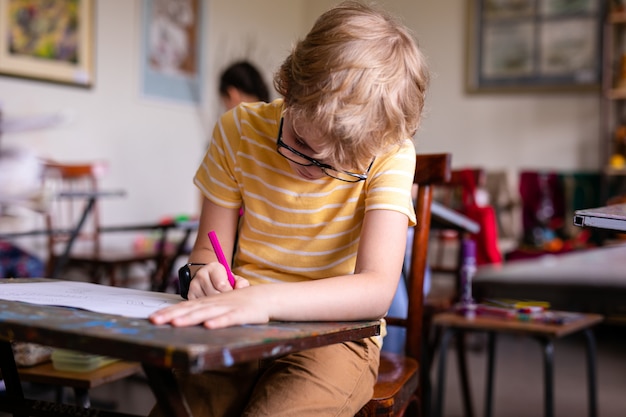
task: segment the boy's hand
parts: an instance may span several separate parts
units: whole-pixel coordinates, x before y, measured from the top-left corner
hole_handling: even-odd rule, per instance
[[[253,293],[260,286],[252,287],[246,288],[200,297],[162,309],[152,314],[149,318],[154,324],[170,324],[176,327],[183,327],[201,324],[208,328],[215,329],[244,324],[252,324],[267,323],[270,318],[270,314],[267,303],[263,301],[263,297]]]
[[[217,262],[212,262],[197,270],[189,285],[188,300],[194,300],[209,295],[232,291],[233,289],[229,283],[226,271],[222,265]],[[249,282],[245,278],[235,275],[235,289],[244,288],[250,286]]]

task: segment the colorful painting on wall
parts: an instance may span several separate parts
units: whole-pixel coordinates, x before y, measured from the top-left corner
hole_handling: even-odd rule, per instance
[[[94,80],[93,61],[93,0],[0,0],[0,75],[14,76],[86,87],[92,86]]]

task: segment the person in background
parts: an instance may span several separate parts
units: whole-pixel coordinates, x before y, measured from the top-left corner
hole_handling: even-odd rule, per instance
[[[179,327],[201,325],[209,329],[273,321],[343,321],[381,319],[386,315],[400,279],[408,227],[415,224],[415,213],[411,198],[416,152],[412,138],[420,123],[429,78],[424,58],[408,29],[381,9],[358,2],[343,2],[320,16],[304,39],[297,43],[274,76],[274,85],[282,97],[268,103],[243,103],[223,114],[216,124],[207,154],[198,169],[194,181],[204,195],[197,238],[187,264],[191,278],[187,300],[156,312],[149,319],[155,324]],[[251,362],[200,374],[175,372],[193,415],[212,416],[354,416],[371,398],[378,371],[381,339],[367,338],[286,354],[277,358]],[[233,259],[234,287],[229,283],[226,268],[219,263],[207,235],[213,230],[219,238],[227,260]],[[157,405],[150,416],[163,416]],[[246,207],[240,219],[240,207]]]
[[[228,111],[243,102],[255,102],[259,101],[268,102],[270,101],[268,88],[260,73],[254,65],[247,61],[241,61],[232,64],[221,73],[219,81],[219,94],[224,106]]]
[[[253,64],[247,61],[239,61],[230,65],[220,74],[219,81],[219,92],[221,103],[227,111],[244,102],[270,102],[269,90],[261,74]],[[203,196],[201,193],[200,198],[200,211],[202,203]]]

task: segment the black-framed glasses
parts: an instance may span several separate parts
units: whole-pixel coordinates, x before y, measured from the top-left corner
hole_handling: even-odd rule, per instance
[[[365,173],[361,174],[335,169],[331,166],[323,163],[300,152],[284,143],[282,136],[284,118],[281,117],[277,141],[277,150],[280,155],[292,162],[302,166],[315,166],[321,169],[324,174],[330,177],[346,182],[357,182],[366,180],[369,172],[374,162],[375,158],[373,159]]]

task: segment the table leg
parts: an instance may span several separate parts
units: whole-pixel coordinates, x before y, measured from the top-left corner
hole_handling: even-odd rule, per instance
[[[438,374],[437,379],[437,389],[434,413],[433,414],[434,417],[441,417],[443,414],[444,394],[445,386],[446,364],[447,352],[449,343],[455,333],[455,330],[451,328],[446,328],[443,332],[440,343],[439,352]]]
[[[2,377],[5,383],[6,393],[8,398],[15,401],[24,401],[24,396],[15,361],[11,344],[11,342],[2,340],[0,343],[0,368],[2,372]],[[27,417],[27,416],[13,412],[13,417]]]
[[[588,397],[589,417],[597,417],[597,395],[596,372],[596,365],[595,361],[596,355],[596,347],[595,338],[591,329],[587,328],[584,332],[586,338],[587,344],[586,354],[587,358],[588,393]]]
[[[554,365],[553,361],[554,351],[554,347],[552,341],[548,339],[540,339],[543,346],[544,364],[544,413],[545,417],[554,417],[554,394],[553,390],[554,380]]]
[[[495,332],[487,332],[488,339],[487,352],[487,380],[486,391],[485,408],[484,413],[485,417],[491,417],[492,413],[493,403],[493,386],[494,376],[495,354],[495,340],[496,336]]]
[[[456,342],[457,364],[459,369],[462,397],[465,413],[465,417],[474,417],[471,393],[469,382],[466,348],[466,332],[460,332],[456,338]]]
[[[155,396],[159,405],[162,409],[164,415],[175,417],[193,417],[171,369],[153,367],[143,363],[143,369],[147,377],[148,382]]]
[[[75,400],[75,404],[80,407],[85,408],[87,409],[91,407],[91,404],[88,390],[83,388],[74,388]]]

